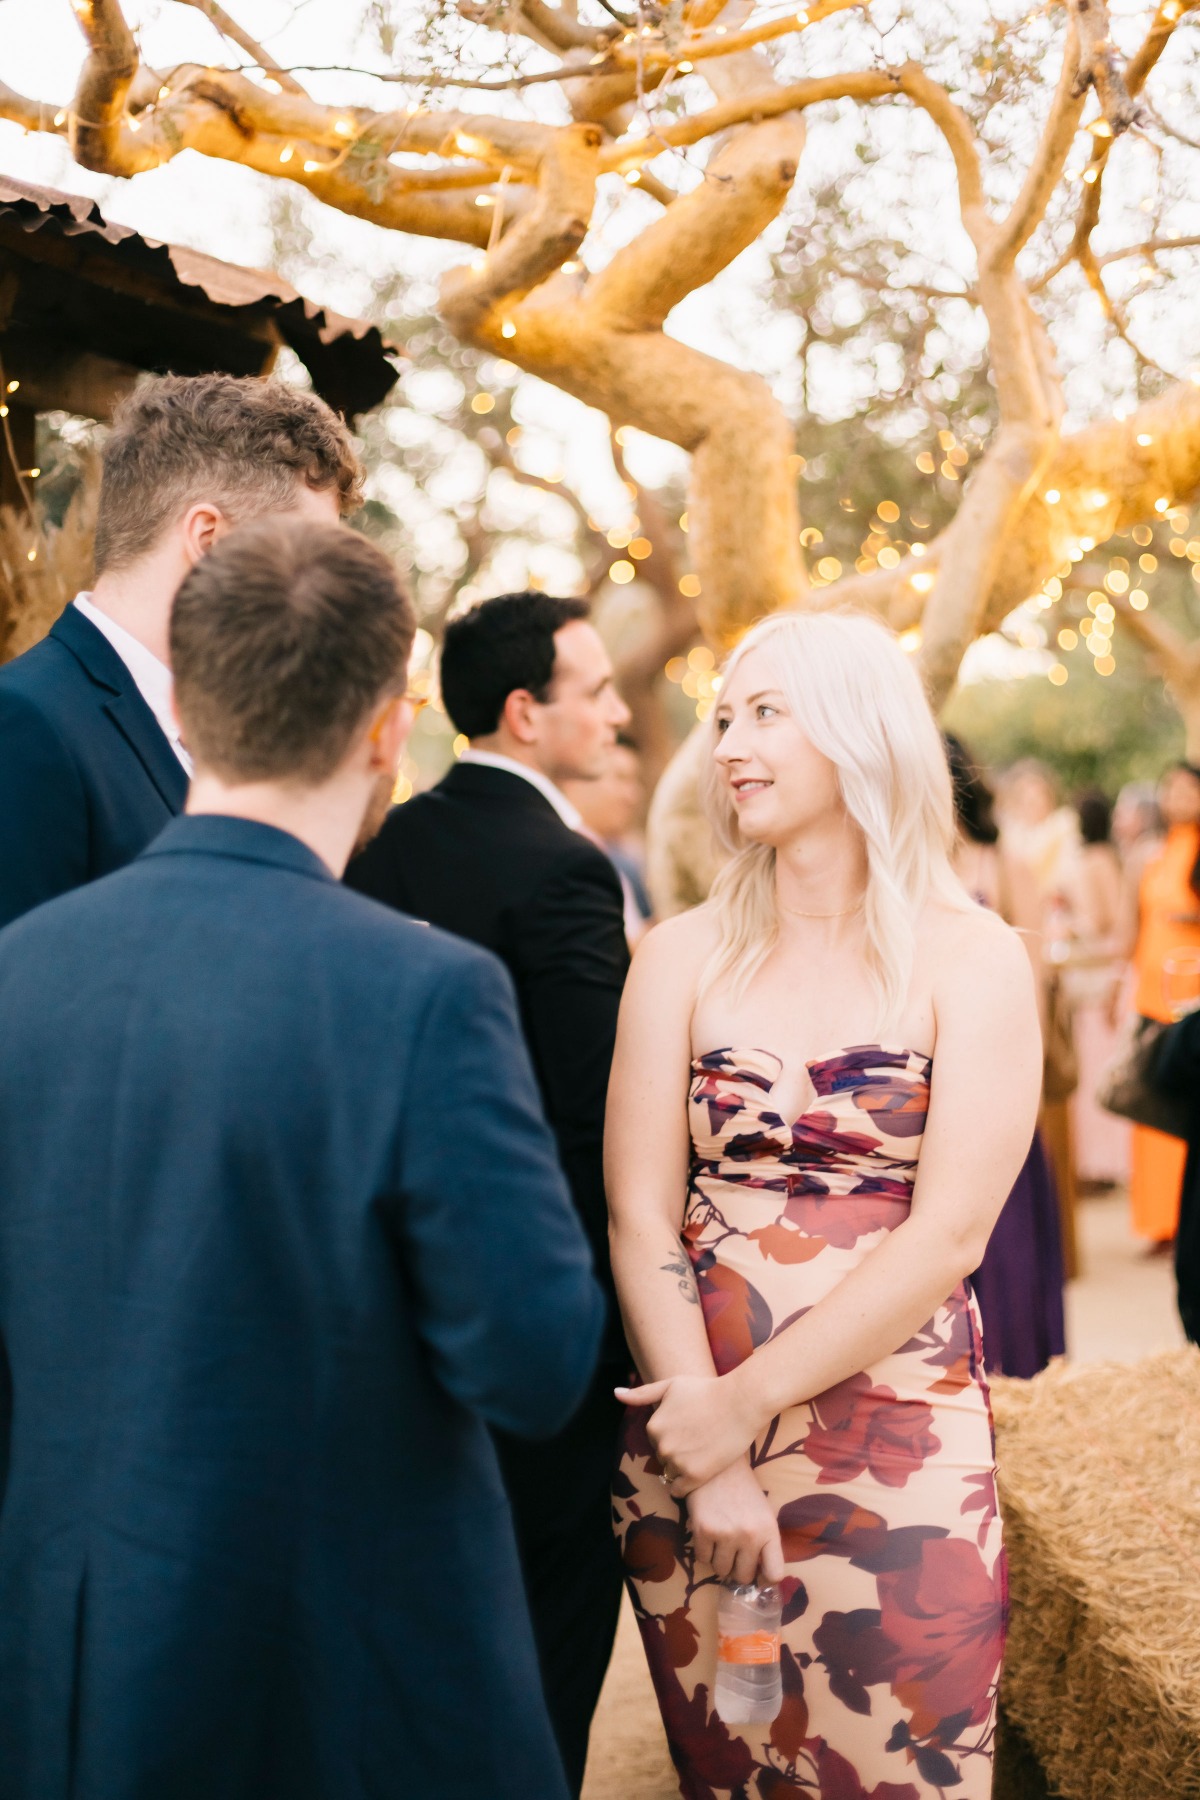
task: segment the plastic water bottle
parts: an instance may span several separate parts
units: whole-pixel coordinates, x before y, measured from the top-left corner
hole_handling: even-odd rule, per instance
[[[718,1607],[718,1656],[714,1700],[716,1714],[727,1724],[769,1723],[777,1717],[782,1705],[780,1666],[781,1598],[775,1586],[742,1585],[727,1581],[721,1588]]]

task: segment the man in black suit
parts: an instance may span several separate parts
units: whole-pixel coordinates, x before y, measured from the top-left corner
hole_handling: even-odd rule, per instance
[[[184,576],[232,524],[270,514],[296,514],[333,522],[358,499],[361,474],[346,428],[321,400],[278,382],[214,375],[153,380],[139,387],[119,409],[105,447],[95,543],[96,585],[66,608],[47,638],[0,670],[0,924],[132,861],[183,807],[191,764],[172,712],[168,630],[172,599]]]
[[[604,1357],[588,1399],[563,1433],[538,1446],[502,1438],[501,1461],[513,1506],[548,1703],[573,1793],[582,1786],[589,1727],[611,1650],[621,1591],[611,1525],[610,1487],[620,1410],[611,1390],[628,1372],[608,1267],[602,1144],[604,1109],[619,1003],[628,963],[620,882],[607,856],[578,829],[582,820],[556,783],[600,776],[628,711],[614,689],[611,663],[583,602],[524,592],[489,600],[449,624],[442,653],[441,682],[447,713],[471,746],[437,787],[390,812],[376,840],[350,864],[346,880],[362,892],[495,951],[511,970],[534,1067],[569,1184],[610,1298],[610,1321]]]

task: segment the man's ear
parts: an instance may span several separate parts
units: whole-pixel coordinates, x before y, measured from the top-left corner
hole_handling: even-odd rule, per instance
[[[396,695],[382,705],[375,715],[367,734],[369,757],[369,768],[376,773],[395,775],[413,724],[413,714],[403,695]]]
[[[524,689],[514,689],[506,697],[500,721],[518,742],[524,745],[533,745],[538,740],[537,703],[532,693]]]
[[[210,502],[198,502],[188,508],[181,521],[180,528],[184,549],[190,563],[194,566],[212,549],[215,544],[231,527],[231,522],[217,505]]]

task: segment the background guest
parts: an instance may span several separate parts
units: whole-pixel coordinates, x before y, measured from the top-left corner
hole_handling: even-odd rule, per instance
[[[0,671],[0,925],[133,859],[183,807],[192,765],[171,708],[168,628],[171,604],[182,578],[234,523],[274,513],[335,520],[360,499],[361,472],[345,425],[319,398],[281,382],[207,375],[189,378],[165,377],[144,383],[118,408],[104,447],[94,553],[96,584],[67,607],[47,637]]]
[[[1025,1163],[995,1225],[983,1260],[971,1279],[982,1313],[984,1358],[989,1372],[1029,1378],[1065,1349],[1061,1215],[1054,1177],[1040,1134],[1035,1132]],[[994,815],[992,793],[965,746],[956,738],[946,737],[959,833],[952,865],[973,899],[999,914],[1022,934],[1039,988],[1044,986],[1037,894],[1028,870],[1005,848]]]
[[[1024,758],[1006,770],[999,784],[998,810],[1008,850],[1029,870],[1042,904],[1060,888],[1079,838],[1078,821],[1073,808],[1062,803],[1056,776],[1047,765],[1034,758]]]
[[[1070,918],[1069,959],[1062,974],[1071,1010],[1079,1079],[1070,1101],[1078,1181],[1094,1190],[1128,1181],[1130,1152],[1130,1125],[1097,1105],[1094,1096],[1102,1072],[1115,1052],[1114,998],[1122,983],[1125,965],[1122,954],[1123,874],[1120,859],[1111,837],[1112,806],[1100,789],[1090,789],[1076,799],[1082,843],[1066,875],[1066,895]]]
[[[638,828],[645,814],[646,797],[639,754],[631,740],[621,734],[610,753],[604,772],[595,780],[565,779],[561,784],[562,790],[576,807],[585,826],[616,866],[623,890],[626,933],[631,951],[652,923],[652,907],[645,880],[644,848]]]
[[[1111,836],[1124,872],[1134,877],[1135,890],[1146,864],[1160,848],[1165,829],[1158,801],[1156,784],[1149,782],[1136,781],[1127,783],[1120,790],[1113,808]]]
[[[180,717],[196,766],[187,809],[131,867],[44,907],[0,933],[0,1338],[6,1350],[0,1469],[0,1790],[6,1799],[343,1800],[564,1799],[565,1783],[539,1687],[509,1510],[484,1422],[530,1433],[555,1431],[586,1390],[601,1329],[602,1300],[542,1116],[507,977],[493,957],[364,902],[337,881],[378,778],[393,775],[412,716],[402,691],[414,620],[388,561],[364,539],[334,526],[273,521],[231,535],[184,580],[170,627]]]
[[[1168,1021],[1174,1012],[1169,963],[1200,952],[1200,770],[1182,762],[1166,771],[1159,786],[1158,799],[1167,834],[1160,850],[1146,864],[1139,886],[1136,937],[1132,953],[1137,978],[1133,1006],[1141,1016]],[[1181,1140],[1138,1125],[1133,1128],[1130,1194],[1133,1227],[1157,1252],[1168,1253],[1176,1232],[1187,1148]]]
[[[1153,1085],[1162,1093],[1185,1103],[1188,1116],[1186,1160],[1175,1249],[1175,1266],[1178,1308],[1187,1338],[1193,1343],[1200,1343],[1200,1011],[1194,1010],[1170,1028],[1158,1046],[1150,1073]]]
[[[1038,898],[1042,969],[1041,995],[1045,1063],[1040,1128],[1054,1174],[1062,1220],[1065,1273],[1069,1278],[1077,1273],[1076,1227],[1076,1163],[1071,1099],[1078,1085],[1078,1067],[1069,994],[1061,975],[1070,951],[1071,918],[1067,893],[1079,844],[1079,824],[1074,808],[1062,803],[1057,777],[1049,767],[1035,758],[1025,758],[1006,771],[1000,786],[999,812],[1004,838],[1009,849],[1031,873]]]
[[[449,623],[442,650],[441,681],[445,710],[471,746],[437,787],[392,810],[376,840],[350,864],[346,880],[366,894],[496,951],[512,973],[533,1063],[573,1197],[610,1296],[610,1321],[601,1366],[582,1408],[566,1428],[543,1445],[498,1438],[502,1467],[514,1512],[546,1694],[573,1794],[582,1787],[589,1729],[611,1651],[620,1599],[620,1568],[611,1534],[610,1483],[620,1411],[612,1388],[628,1376],[628,1361],[612,1295],[602,1157],[604,1111],[619,1003],[628,964],[620,882],[610,859],[578,829],[583,821],[559,785],[565,780],[596,781],[603,776],[628,712],[615,690],[611,662],[583,602],[530,591],[489,600]]]

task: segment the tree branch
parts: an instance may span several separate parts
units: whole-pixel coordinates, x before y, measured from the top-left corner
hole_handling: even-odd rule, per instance
[[[1113,137],[1119,136],[1137,121],[1138,109],[1126,85],[1125,75],[1111,37],[1107,0],[1068,0],[1070,16],[1078,34],[1079,52],[1076,91],[1081,100],[1090,86],[1095,90],[1102,113],[1110,128]]]
[[[1095,266],[1100,269],[1115,262],[1139,255],[1149,258],[1166,251],[1200,246],[1200,235],[1181,235],[1177,237],[1154,238],[1137,245],[1133,245],[1107,252],[1094,258]]]
[[[707,181],[673,202],[668,211],[622,248],[588,284],[586,304],[591,312],[602,312],[615,330],[644,331],[660,327],[673,308],[689,293],[706,284],[761,234],[784,204],[794,182],[805,137],[800,117],[787,117],[735,134],[710,161]]]
[[[619,25],[591,26],[583,25],[565,9],[549,7],[544,0],[519,0],[509,5],[490,3],[474,4],[467,0],[460,0],[457,9],[462,17],[497,31],[520,34],[544,48],[559,50],[585,48],[602,51],[620,31]]]
[[[139,65],[136,45],[117,0],[74,0],[75,14],[88,47],[70,114],[70,142],[73,156],[85,167],[107,173],[128,174],[136,171],[126,163],[123,124],[126,99]]]
[[[488,317],[504,332],[504,325],[514,328],[512,317],[500,320],[499,312],[512,310],[526,294],[548,278],[578,248],[587,232],[593,206],[601,132],[597,125],[583,124],[558,128],[542,154],[536,202],[524,218],[492,248],[482,267],[452,269],[443,281],[441,309],[446,320],[465,341],[477,341]]]
[[[720,27],[688,38],[673,47],[644,39],[640,60],[635,49],[625,42],[613,46],[610,57],[629,65],[638,59],[644,68],[670,68],[682,61],[694,62],[726,57],[785,36],[795,35],[833,15],[850,9],[864,9],[869,0],[816,0],[805,10],[729,32]]]
[[[998,228],[989,253],[996,264],[1013,262],[1043,218],[1049,201],[1059,182],[1082,115],[1087,83],[1080,89],[1079,80],[1082,66],[1076,16],[1079,6],[1094,7],[1098,0],[1073,0],[1069,15],[1059,79],[1042,135],[1019,194],[1007,216]]]
[[[1113,128],[1110,124],[1108,133],[1095,136],[1088,169],[1084,173],[1084,193],[1071,243],[1064,257],[1038,285],[1042,286],[1072,260],[1079,260],[1082,264],[1090,250],[1091,235],[1099,219],[1103,184],[1109,156],[1114,141]],[[1142,91],[1150,74],[1168,45],[1180,18],[1196,1],[1192,0],[1181,6],[1177,0],[1160,0],[1145,39],[1127,65],[1124,74],[1125,90],[1132,100]]]
[[[284,90],[299,94],[305,92],[291,72],[278,64],[226,11],[216,0],[182,0],[183,4],[189,5],[204,13],[223,36],[238,45],[258,67],[277,81]]]

